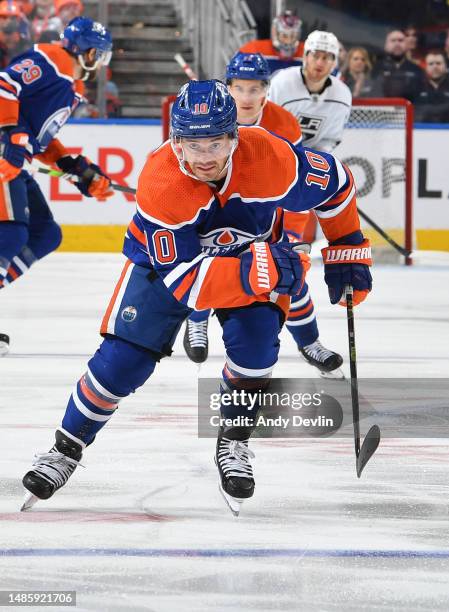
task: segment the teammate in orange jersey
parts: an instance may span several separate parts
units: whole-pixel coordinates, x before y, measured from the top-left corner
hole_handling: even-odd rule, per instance
[[[108,63],[111,55],[112,41],[110,34],[100,23],[81,17],[76,19],[65,29],[62,44],[38,44],[16,58],[0,75],[0,288],[14,281],[38,260],[55,250],[61,242],[62,234],[37,183],[23,166],[34,157],[47,164],[56,164],[61,170],[77,178],[74,184],[85,196],[105,199],[111,195],[110,180],[99,167],[83,156],[72,157],[55,136],[77,107],[81,99],[79,92],[83,80],[93,79],[101,66]],[[0,355],[8,353],[9,337],[0,333]]]
[[[215,308],[223,331],[226,360],[223,371],[222,392],[229,392],[231,401],[221,401],[222,426],[218,432],[216,455],[220,489],[233,512],[237,513],[243,500],[253,495],[255,485],[250,459],[253,454],[248,445],[259,406],[253,402],[248,412],[246,389],[256,394],[266,389],[278,357],[279,334],[289,308],[290,296],[300,293],[309,264],[307,256],[294,250],[294,245],[284,239],[283,224],[284,208],[298,212],[314,208],[330,245],[324,252],[326,281],[332,304],[342,301],[346,284],[354,286],[354,302],[364,300],[371,288],[369,243],[361,234],[351,173],[332,155],[297,147],[260,127],[238,127],[236,105],[224,82],[214,81],[190,81],[180,91],[171,111],[171,138],[149,156],[138,181],[136,213],[128,228],[123,249],[127,260],[100,328],[104,339],[70,397],[61,425],[56,432],[56,442],[49,452],[39,456],[22,480],[27,492],[23,510],[39,499],[46,499],[67,482],[81,460],[84,451],[116,411],[119,402],[147,381],[161,357],[170,355],[178,331],[191,311]]]
[[[260,54],[246,54],[238,52],[231,60],[227,67],[226,77],[228,88],[236,102],[238,126],[259,125],[297,145],[301,140],[301,127],[293,115],[278,105],[267,100],[269,73],[267,62]],[[306,361],[319,369],[323,376],[342,377],[340,367],[343,361],[341,355],[324,347],[319,340],[319,333],[313,303],[310,297],[306,282],[299,295],[292,297],[291,307],[286,325],[296,342],[299,350]],[[188,357],[197,364],[207,360],[208,348],[207,328],[210,311],[194,311],[186,322],[183,344]],[[285,211],[284,216],[284,227],[291,241],[303,243],[305,229],[311,214],[307,211],[300,213],[293,213]]]
[[[301,66],[303,55],[303,42],[299,41],[302,23],[300,19],[292,13],[293,12],[288,10],[273,19],[271,30],[271,39],[262,39],[250,41],[242,46],[239,51],[245,53],[260,53],[267,61],[271,75],[279,70],[293,66]]]

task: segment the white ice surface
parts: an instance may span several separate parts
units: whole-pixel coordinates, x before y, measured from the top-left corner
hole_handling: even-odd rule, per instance
[[[77,590],[77,610],[107,611],[298,610],[448,610],[449,606],[449,443],[443,439],[384,439],[360,480],[356,478],[351,440],[253,440],[256,494],[244,504],[240,518],[233,517],[219,495],[213,458],[214,440],[197,438],[196,422],[197,367],[185,358],[179,336],[172,359],[164,359],[148,384],[125,402],[82,459],[86,467],[78,469],[66,487],[28,513],[17,512],[22,500],[21,478],[30,465],[34,453],[49,450],[73,385],[84,371],[86,361],[99,343],[98,325],[122,265],[119,255],[54,254],[0,294],[0,330],[11,335],[11,354],[0,361],[0,590]],[[378,267],[374,270],[375,290],[355,314],[360,377],[449,377],[449,266]],[[329,306],[321,268],[316,264],[309,277],[324,344],[347,355],[345,309]],[[298,357],[290,336],[284,330],[280,358],[274,376],[307,377],[316,375]],[[210,326],[211,357],[201,370],[201,376],[220,376],[223,358],[219,327],[214,317]]]

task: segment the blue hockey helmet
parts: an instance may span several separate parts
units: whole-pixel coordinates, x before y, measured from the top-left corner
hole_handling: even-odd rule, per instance
[[[182,87],[173,105],[171,113],[171,137],[206,138],[230,133],[233,137],[237,137],[237,112],[235,102],[224,83],[217,79],[198,81],[193,80]]]
[[[86,17],[77,17],[71,20],[61,35],[62,45],[68,52],[76,56],[80,56],[91,49],[96,49],[95,64],[93,67],[88,67],[81,63],[85,70],[95,70],[100,60],[103,65],[108,65],[110,61],[112,53],[112,38],[110,32],[100,23]]]
[[[253,80],[269,81],[270,75],[270,70],[267,62],[261,54],[257,53],[247,53],[237,52],[230,61],[226,68],[226,80],[236,79]]]

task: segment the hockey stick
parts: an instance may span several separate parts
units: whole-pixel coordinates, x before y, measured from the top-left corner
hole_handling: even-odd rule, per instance
[[[42,167],[34,168],[38,172],[51,176],[59,178],[64,178],[73,183],[81,177],[75,175],[71,175],[64,172]],[[133,194],[136,194],[136,189],[114,183],[111,183],[111,188],[116,191]]]
[[[413,252],[403,247],[396,242],[378,225],[365,213],[358,207],[358,212],[361,217],[372,227],[394,248],[401,254],[405,257],[410,257]]]
[[[198,76],[196,74],[180,53],[178,53],[174,55],[174,60],[178,63],[190,80],[198,80]]]
[[[351,386],[351,393],[353,420],[355,450],[356,458],[356,471],[359,479],[365,466],[376,450],[380,441],[380,430],[377,425],[373,425],[369,430],[361,446],[360,435],[360,423],[358,386],[356,356],[355,334],[353,304],[353,289],[351,285],[345,287],[345,296],[347,307],[347,314],[348,336]]]

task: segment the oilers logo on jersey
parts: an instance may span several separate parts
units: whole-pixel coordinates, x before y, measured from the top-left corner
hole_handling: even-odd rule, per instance
[[[233,251],[242,252],[241,247],[248,245],[256,240],[265,240],[271,234],[271,230],[263,235],[259,236],[231,227],[221,227],[213,230],[205,235],[199,234],[201,247],[203,252],[210,256],[222,256]]]

